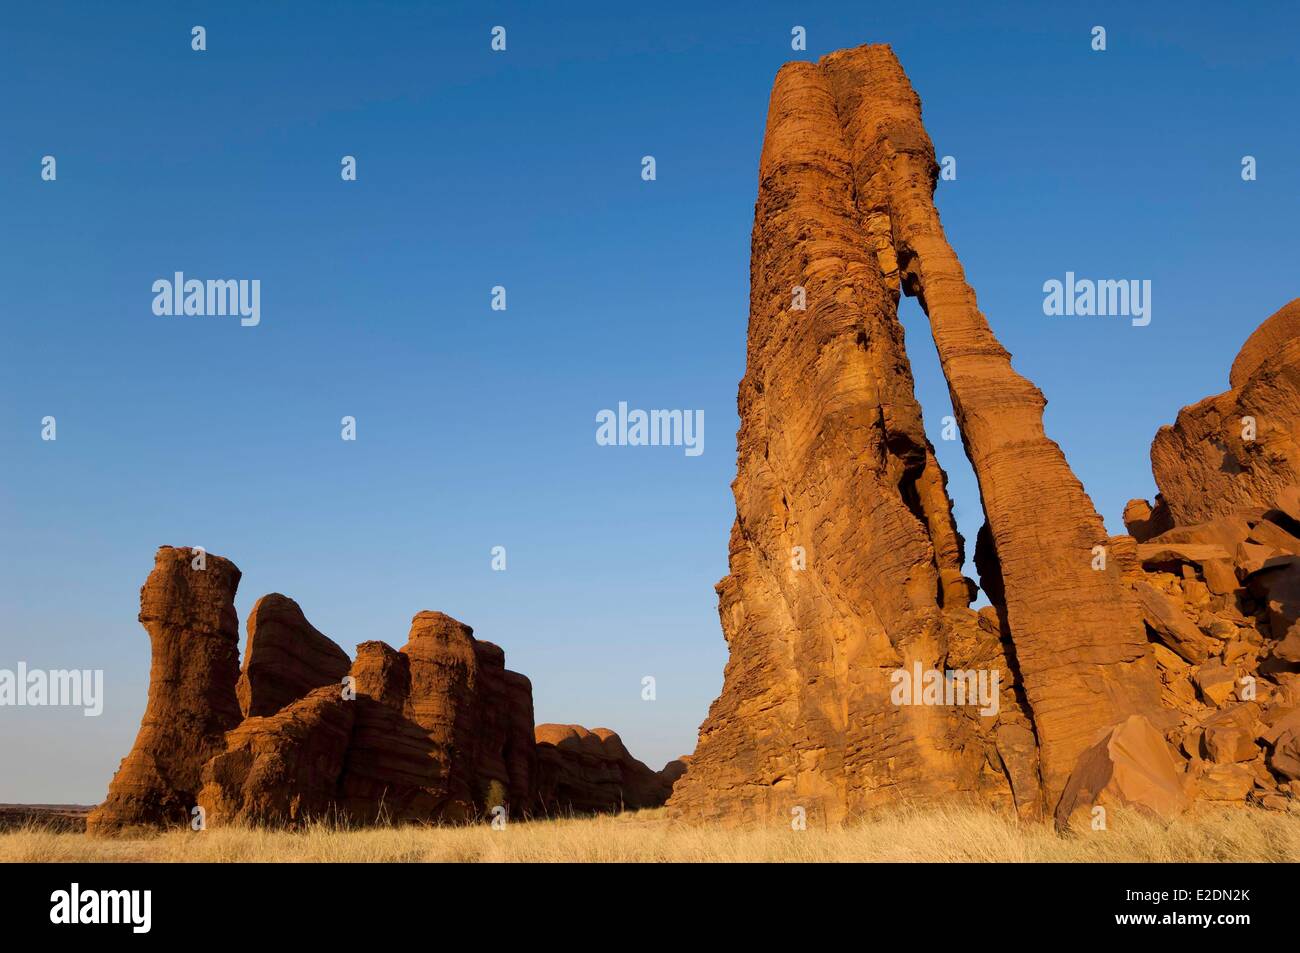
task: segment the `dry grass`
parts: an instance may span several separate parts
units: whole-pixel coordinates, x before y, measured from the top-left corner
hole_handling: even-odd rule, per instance
[[[510,824],[504,831],[487,826],[390,828],[348,831],[322,825],[299,832],[223,828],[200,833],[181,831],[132,838],[94,839],[79,834],[51,832],[36,825],[0,835],[0,862],[377,862],[845,862],[850,861],[1047,862],[1300,861],[1300,816],[1241,809],[1163,824],[1135,816],[1113,817],[1110,831],[1060,837],[1048,825],[1023,825],[1010,818],[970,809],[895,812],[840,829],[795,831],[780,827],[733,830],[670,822],[661,810],[616,816]]]

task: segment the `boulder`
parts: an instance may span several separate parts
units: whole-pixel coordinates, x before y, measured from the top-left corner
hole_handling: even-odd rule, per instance
[[[1137,556],[1143,568],[1149,571],[1167,571],[1177,574],[1183,566],[1190,567],[1204,579],[1210,591],[1216,594],[1224,595],[1234,591],[1239,585],[1234,569],[1231,551],[1218,544],[1202,544],[1165,541],[1164,536],[1155,541],[1137,546]]]
[[[1108,732],[1081,756],[1069,778],[1055,813],[1057,829],[1064,830],[1077,825],[1081,818],[1088,820],[1094,807],[1119,807],[1132,809],[1160,818],[1170,818],[1186,810],[1190,804],[1174,757],[1160,732],[1144,716],[1134,715]]]
[[[1203,741],[1204,749],[1209,760],[1216,763],[1226,763],[1252,761],[1260,752],[1255,743],[1254,734],[1246,728],[1230,724],[1220,726],[1211,726],[1204,729]]]
[[[1290,302],[1268,319],[1246,340],[1231,369],[1229,390],[1181,410],[1175,423],[1159,429],[1151,449],[1154,478],[1176,524],[1193,524],[1236,513],[1244,507],[1275,507],[1281,495],[1300,483],[1300,336],[1296,331],[1300,318],[1300,299]]]
[[[1251,570],[1245,578],[1246,589],[1264,606],[1267,613],[1269,634],[1276,639],[1285,639],[1291,629],[1300,619],[1300,557],[1285,555],[1277,555],[1256,568],[1256,561],[1248,562]]]
[[[1235,671],[1218,660],[1212,660],[1196,670],[1194,680],[1200,693],[1207,703],[1216,706],[1224,706],[1233,695],[1236,689],[1237,676]]]
[[[1200,765],[1195,775],[1194,789],[1199,800],[1219,802],[1244,802],[1255,786],[1255,776],[1247,766],[1239,763],[1214,764],[1206,762]]]
[[[1188,662],[1198,664],[1206,661],[1219,648],[1214,641],[1202,633],[1200,629],[1184,615],[1179,607],[1164,594],[1145,582],[1139,582],[1134,586],[1145,623],[1158,640]]]
[[[1143,499],[1130,499],[1124,509],[1122,518],[1127,530],[1140,544],[1172,528],[1173,524],[1167,508],[1158,496],[1155,506]]]
[[[1268,746],[1267,765],[1280,777],[1293,783],[1300,782],[1300,709],[1292,709],[1275,714],[1262,738]]]

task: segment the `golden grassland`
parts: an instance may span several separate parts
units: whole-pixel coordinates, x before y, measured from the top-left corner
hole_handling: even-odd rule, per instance
[[[1236,809],[1163,823],[1136,815],[1112,816],[1112,830],[1060,835],[1047,824],[1023,824],[1012,818],[969,808],[894,811],[839,828],[797,831],[782,827],[728,829],[669,821],[662,809],[601,817],[510,823],[498,831],[486,824],[462,827],[411,827],[347,830],[322,824],[297,831],[239,828],[173,832],[107,839],[53,831],[35,824],[0,835],[0,862],[833,862],[1177,862],[1188,861],[1300,862],[1300,815]]]

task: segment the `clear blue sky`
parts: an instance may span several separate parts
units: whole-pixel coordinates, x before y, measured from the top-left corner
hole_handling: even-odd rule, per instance
[[[0,708],[0,801],[98,801],[135,733],[147,690],[148,640],[136,621],[138,593],[158,544],[202,545],[241,566],[240,626],[258,595],[280,590],[348,651],[369,638],[400,646],[416,611],[436,608],[464,620],[533,680],[537,720],[612,726],[653,767],[691,749],[726,662],[712,586],[725,573],[756,172],[771,80],[781,63],[867,42],[892,42],[920,95],[937,152],[958,158],[958,177],[938,192],[944,222],[997,334],[1050,399],[1047,422],[1114,532],[1125,500],[1154,493],[1147,454],[1152,434],[1183,405],[1225,388],[1230,359],[1255,325],[1299,292],[1300,163],[1295,5],[1153,4],[649,4],[185,3],[81,4],[9,4],[0,27],[0,285],[4,293],[0,385],[0,668],[104,668],[106,712]],[[1153,321],[1044,317],[1042,283],[1065,274],[1153,280]],[[974,484],[958,445],[938,441],[940,418],[950,410],[923,317],[911,301],[903,313],[921,398],[969,541],[981,521]],[[151,282],[179,270],[198,278],[260,278],[262,321],[153,315]],[[706,449],[597,447],[594,416],[618,404],[704,410]],[[359,181],[340,180],[340,158],[357,156]],[[792,26],[807,27],[808,52],[790,51]],[[490,311],[490,288],[507,287],[508,311]],[[507,52],[491,53],[489,30],[507,27]],[[357,442],[339,439],[341,416],[357,417]],[[1258,157],[1259,181],[1240,180],[1245,154]],[[1108,51],[1090,51],[1090,29],[1106,26]],[[490,570],[493,545],[507,546],[508,571]],[[192,25],[206,26],[208,51],[190,50]],[[57,442],[39,439],[43,416],[58,418]],[[642,676],[657,678],[658,701],[641,701]],[[57,157],[57,182],[39,178],[45,154]],[[658,181],[640,179],[644,154],[656,156]]]

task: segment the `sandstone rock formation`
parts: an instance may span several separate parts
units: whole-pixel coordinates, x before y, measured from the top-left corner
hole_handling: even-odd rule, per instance
[[[538,807],[542,813],[552,816],[563,816],[574,813],[612,812],[660,806],[666,801],[676,780],[683,772],[678,768],[679,762],[670,762],[662,772],[655,772],[630,755],[617,733],[605,728],[589,730],[577,725],[542,724],[536,727],[536,748],[538,759]]]
[[[792,811],[821,826],[896,805],[970,801],[1076,828],[1102,806],[1168,816],[1211,803],[1300,811],[1300,299],[1271,316],[1245,343],[1231,369],[1228,391],[1185,408],[1151,445],[1157,499],[1130,501],[1123,514],[1128,534],[1111,536],[1043,423],[1044,394],[1012,368],[944,235],[933,200],[937,168],[916,95],[889,47],[869,46],[782,68],[771,95],[752,236],[751,297],[728,574],[716,587],[729,656],[722,690],[701,727],[696,753],[652,772],[610,730],[534,723],[530,681],[506,669],[503,651],[443,613],[419,612],[401,651],[375,640],[358,645],[355,661],[309,623],[294,601],[273,593],[253,607],[241,673],[233,600],[240,573],[227,560],[164,547],[141,594],[141,618],[154,646],[149,703],[137,741],[87,825],[92,832],[185,822],[199,806],[207,823],[294,824],[325,816],[351,823],[469,821],[504,809],[513,817],[668,805],[675,818],[788,823]],[[971,609],[977,586],[963,575],[966,551],[915,393],[897,308],[901,293],[917,297],[926,313],[985,512],[973,558],[989,607]]]
[[[242,669],[236,689],[244,717],[270,715],[316,688],[328,685],[339,685],[352,663],[344,651],[310,624],[295,601],[277,593],[261,597],[254,605],[247,622],[247,641]]]
[[[1247,343],[1233,368],[1231,392],[1187,410],[1157,437],[1152,459],[1162,496],[1126,507],[1127,536],[1110,536],[1058,445],[1043,432],[1044,395],[1015,371],[984,316],[944,235],[932,198],[938,168],[913,90],[889,47],[868,46],[782,67],[774,83],[761,159],[752,243],[750,316],[746,368],[737,399],[741,418],[729,575],[716,587],[729,656],[723,689],[702,726],[694,758],[668,804],[674,816],[732,821],[787,816],[797,806],[829,823],[879,805],[970,797],[1065,822],[1081,810],[1110,802],[1168,815],[1204,799],[1288,797],[1296,734],[1288,718],[1300,650],[1295,537],[1300,535],[1300,490],[1296,490],[1295,304],[1274,315]],[[899,293],[917,296],[927,315],[986,515],[974,560],[991,607],[974,614],[942,473],[925,436],[896,312]],[[989,714],[935,690],[936,703],[918,706],[890,692],[900,672],[934,670],[950,684],[976,672],[1000,674],[999,706]],[[1248,413],[1258,422],[1264,445],[1233,450],[1221,422]],[[1270,708],[1242,713],[1241,675],[1266,677]]]
[[[211,759],[204,767],[196,803],[204,809],[206,824],[296,825],[311,819],[337,819],[337,786],[351,738],[356,706],[343,699],[339,688],[328,686],[312,690],[304,697],[285,705],[273,715],[249,717],[227,735],[225,750]]]
[[[1295,299],[1266,320],[1245,342],[1230,371],[1230,390],[1183,409],[1173,425],[1160,428],[1152,447],[1152,467],[1157,485],[1174,522],[1180,525],[1200,524],[1251,507],[1272,507],[1279,493],[1300,483],[1300,434],[1294,425],[1300,417],[1300,299]]]
[[[529,811],[534,786],[531,757],[518,751],[519,732],[532,733],[531,689],[526,679],[504,670],[504,654],[498,646],[474,639],[471,628],[440,612],[421,612],[414,618],[407,643],[399,653],[378,641],[361,644],[353,670],[357,695],[355,735],[339,780],[340,803],[348,815],[364,822],[429,820],[466,821],[500,807],[517,815]]]
[[[406,645],[399,651],[377,640],[359,644],[355,661],[308,622],[296,602],[276,593],[260,598],[250,614],[243,670],[239,666],[234,596],[240,573],[228,559],[164,546],[141,593],[141,618],[154,644],[149,703],[136,744],[113,780],[105,803],[90,813],[88,828],[93,834],[111,833],[133,827],[252,825],[296,826],[315,819],[343,823],[464,822],[504,811],[515,818],[537,813],[607,810],[663,804],[672,785],[632,758],[614,733],[598,728],[595,750],[535,742],[531,684],[525,676],[506,670],[503,650],[474,637],[471,628],[445,614],[425,611],[415,615]],[[539,748],[548,757],[545,792],[539,792]]]
[[[1125,508],[1125,521],[1135,540],[1136,564],[1127,570],[1127,581],[1139,597],[1161,684],[1163,708],[1173,717],[1164,737],[1179,754],[1186,790],[1202,803],[1251,802],[1278,810],[1300,805],[1294,759],[1296,728],[1300,726],[1300,535],[1300,497],[1294,452],[1300,437],[1300,403],[1295,386],[1300,380],[1300,353],[1294,334],[1300,327],[1300,301],[1294,301],[1268,319],[1246,341],[1231,368],[1231,390],[1181,410],[1174,425],[1160,428],[1152,444],[1152,469],[1161,492],[1156,507],[1136,499]],[[1253,416],[1258,427],[1253,440],[1243,437],[1242,416]],[[1153,523],[1147,513],[1162,511],[1165,515]]]
[[[747,368],[740,390],[737,515],[730,546],[731,573],[718,587],[723,627],[731,649],[725,687],[701,731],[700,746],[673,802],[686,815],[780,814],[815,803],[831,820],[872,804],[976,791],[1010,802],[1014,778],[1034,779],[1017,803],[1030,813],[1037,808],[1037,753],[1031,747],[999,740],[1029,733],[996,627],[968,609],[973,587],[962,577],[963,543],[955,530],[943,475],[925,434],[896,313],[880,219],[861,205],[852,144],[839,122],[846,104],[824,70],[811,64],[790,64],[777,75],[763,150],[753,238],[751,314]],[[988,720],[970,711],[890,705],[891,675],[919,663],[926,670],[991,666],[1004,674],[1005,704],[999,717]],[[808,309],[792,310],[792,289],[802,289]]]
[[[886,215],[903,290],[917,297],[929,320],[965,448],[977,478],[997,562],[1007,621],[1015,642],[1015,654],[1039,741],[1045,792],[1053,800],[1082,750],[1092,744],[1097,733],[1133,713],[1152,713],[1158,708],[1156,683],[1138,612],[1113,563],[1099,569],[1094,548],[1109,543],[1103,523],[1058,446],[1043,431],[1042,414],[1046,401],[1038,388],[1015,372],[980,310],[960,264],[945,237],[932,198],[938,167],[920,116],[920,104],[896,58],[887,47],[868,47],[831,54],[821,65],[836,93],[853,159],[859,209],[867,221]]]
[[[232,562],[217,556],[166,546],[157,551],[154,568],[142,588],[139,620],[150,636],[152,655],[148,701],[136,741],[111,783],[106,801],[88,815],[88,831],[106,834],[130,827],[184,823],[190,820],[205,763],[225,748],[225,733],[239,723],[241,716],[235,688],[239,673],[238,624],[233,602],[241,574]]]

